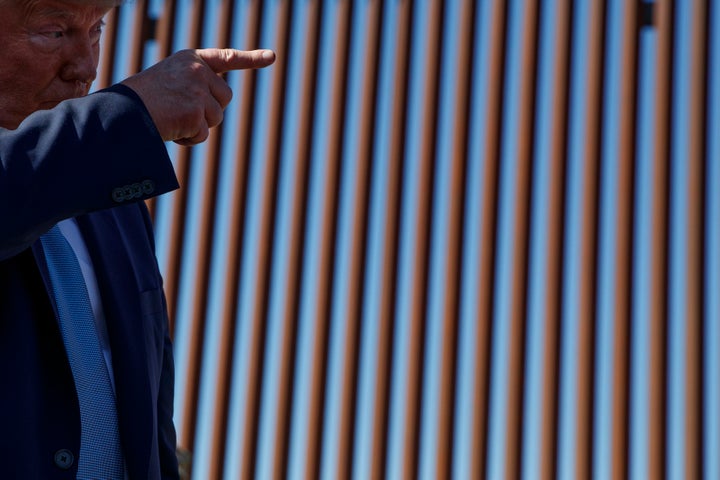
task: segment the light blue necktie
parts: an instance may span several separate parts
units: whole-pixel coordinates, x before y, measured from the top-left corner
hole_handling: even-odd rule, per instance
[[[120,443],[115,398],[99,341],[88,293],[78,261],[69,243],[57,225],[41,237],[59,317],[60,330],[74,379],[79,402],[81,422],[81,443],[78,462],[78,479],[122,479],[124,475],[124,463]]]

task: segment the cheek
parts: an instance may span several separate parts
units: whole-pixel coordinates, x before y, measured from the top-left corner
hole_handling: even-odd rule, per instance
[[[50,58],[37,54],[31,57],[32,61],[27,61],[27,57],[5,58],[0,58],[0,101],[7,108],[18,111],[33,111],[38,108],[38,103],[42,100],[43,95],[53,82],[57,75],[56,63]]]
[[[45,59],[36,57],[35,61],[22,64],[17,63],[23,67],[17,69],[15,76],[16,87],[23,91],[34,92],[38,92],[51,83],[53,79],[57,76],[57,69],[53,60],[49,58]]]
[[[34,77],[30,75],[25,75],[25,71],[12,73],[16,70],[7,70],[0,65],[0,115],[0,126],[6,128],[16,128],[22,120],[40,107],[39,97],[44,89],[40,82],[38,77]]]
[[[30,81],[36,78],[43,78],[52,75],[57,63],[55,59],[56,56],[55,49],[48,48],[47,42],[38,41],[37,36],[28,36],[21,41],[16,41],[9,45],[3,47],[0,56],[0,68],[11,70],[16,78],[21,78],[25,81]],[[42,44],[45,48],[39,48]]]
[[[23,59],[12,59],[6,62],[3,58],[0,76],[3,93],[8,92],[30,92],[36,90],[41,85],[46,83],[52,76],[48,67],[48,63],[44,61],[28,62]]]

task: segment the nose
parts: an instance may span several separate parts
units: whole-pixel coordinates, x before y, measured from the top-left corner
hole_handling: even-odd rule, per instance
[[[99,48],[97,42],[90,38],[73,38],[66,46],[64,53],[64,64],[60,72],[60,77],[64,80],[70,82],[77,82],[84,83],[88,85],[93,82],[96,77],[99,57]]]

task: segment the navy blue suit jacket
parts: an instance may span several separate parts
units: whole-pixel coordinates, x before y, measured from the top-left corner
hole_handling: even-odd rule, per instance
[[[175,450],[175,430],[172,422],[174,369],[162,281],[155,256],[152,228],[146,207],[140,200],[177,188],[177,182],[164,145],[141,101],[129,88],[118,86],[83,98],[64,102],[53,110],[34,113],[15,131],[0,130],[0,389],[0,451],[4,455],[3,478],[44,479],[75,478],[80,442],[79,408],[74,383],[56,319],[56,310],[50,290],[47,269],[38,237],[60,220],[75,216],[94,265],[106,319],[112,355],[120,433],[130,479],[178,478]],[[65,450],[75,459],[70,464],[56,461],[56,453]]]

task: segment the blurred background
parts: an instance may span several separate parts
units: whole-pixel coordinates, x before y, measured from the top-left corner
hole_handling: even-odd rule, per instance
[[[228,73],[235,95],[222,124],[205,144],[190,149],[168,144],[183,189],[151,202],[176,351],[176,424],[188,478],[639,478],[720,478],[720,82],[720,4],[706,0],[543,0],[133,0],[107,16],[98,88],[116,82],[177,50],[194,47],[273,48],[278,62],[264,71]]]

